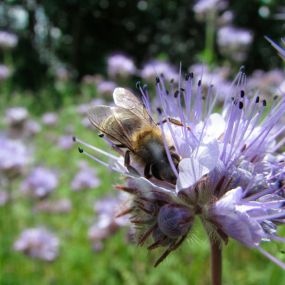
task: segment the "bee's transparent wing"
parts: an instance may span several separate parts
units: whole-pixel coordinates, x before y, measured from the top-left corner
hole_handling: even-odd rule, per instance
[[[154,123],[147,111],[141,100],[128,90],[120,87],[114,90],[113,95],[114,101],[117,106],[127,109],[143,120],[147,123],[150,124],[154,124]]]
[[[131,112],[126,109],[118,107],[112,107],[101,105],[92,108],[88,113],[88,117],[90,121],[97,129],[108,137],[111,141],[115,143],[119,143],[131,150],[133,150],[131,136],[137,129],[141,127],[141,119],[136,116]]]

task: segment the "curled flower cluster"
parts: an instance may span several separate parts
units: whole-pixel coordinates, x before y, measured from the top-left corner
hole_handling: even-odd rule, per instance
[[[110,161],[109,165],[81,149],[80,151],[97,161],[126,176],[127,183],[116,187],[132,195],[134,203],[124,212],[130,214],[130,221],[135,225],[139,245],[146,245],[150,251],[160,247],[165,249],[154,265],[157,265],[183,242],[190,232],[195,219],[200,219],[211,241],[226,244],[231,237],[248,247],[256,249],[284,269],[285,264],[266,251],[261,246],[262,242],[277,241],[285,241],[277,232],[278,227],[285,223],[285,188],[284,184],[285,174],[285,154],[281,152],[285,141],[284,137],[285,127],[281,123],[285,110],[285,96],[271,98],[267,101],[258,95],[250,94],[246,89],[246,78],[242,69],[236,78],[220,112],[216,112],[215,103],[220,91],[211,85],[206,90],[202,89],[202,79],[195,80],[193,73],[186,74],[185,79],[181,79],[176,87],[174,83],[166,84],[163,77],[156,79],[156,90],[161,106],[158,111],[152,110],[146,88],[138,87],[142,94],[142,102],[148,114],[153,118],[158,117],[157,121],[161,131],[169,163],[176,178],[173,182],[146,175],[145,171],[131,161],[131,167],[126,167],[123,158],[125,152],[112,145],[119,153],[118,158],[80,140],[78,142],[98,153],[106,155]],[[180,160],[177,167],[169,147],[167,147],[166,141],[171,141]]]

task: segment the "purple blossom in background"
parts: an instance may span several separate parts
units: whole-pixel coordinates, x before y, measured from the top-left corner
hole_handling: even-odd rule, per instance
[[[164,78],[168,80],[177,79],[178,75],[178,73],[176,69],[168,63],[164,61],[154,60],[145,64],[142,69],[140,73],[140,75],[145,81],[152,82],[154,78],[163,74]]]
[[[90,168],[87,164],[83,163],[81,163],[79,172],[77,173],[71,183],[71,189],[74,191],[79,191],[87,189],[90,189],[98,187],[101,183],[99,178],[97,176],[96,172],[94,168]]]
[[[0,190],[0,207],[4,205],[8,202],[9,198],[9,196],[7,192],[6,191]]]
[[[111,98],[112,96],[113,90],[118,86],[112,81],[102,81],[98,83],[96,87],[97,87],[97,92],[99,97],[106,98]]]
[[[34,169],[30,174],[23,182],[21,188],[23,192],[37,198],[43,198],[45,197],[55,190],[58,185],[58,178],[56,174],[51,170],[47,168],[40,166]]]
[[[130,167],[124,167],[124,153],[120,149],[118,157],[78,140],[77,141],[100,155],[105,155],[111,162],[106,166],[128,177],[126,185],[119,185],[117,188],[130,194],[133,198],[133,204],[124,210],[131,215],[130,221],[135,225],[139,245],[146,245],[150,251],[160,247],[164,248],[164,252],[155,263],[156,266],[183,242],[191,231],[195,219],[200,219],[209,237],[211,244],[226,245],[231,237],[245,246],[257,250],[285,270],[285,264],[263,249],[262,244],[266,242],[285,242],[285,239],[278,235],[277,229],[285,223],[285,188],[284,184],[285,172],[284,153],[280,152],[284,146],[285,140],[284,136],[285,128],[281,123],[285,112],[285,96],[271,98],[269,103],[260,94],[250,95],[247,91],[245,74],[241,71],[236,78],[220,112],[216,113],[214,108],[219,87],[208,86],[207,93],[203,93],[201,76],[196,84],[192,73],[185,75],[185,81],[181,78],[177,86],[171,82],[168,90],[161,78],[157,78],[156,89],[161,108],[158,112],[152,109],[147,94],[141,89],[145,110],[137,108],[135,114],[139,117],[148,114],[157,117],[164,145],[171,145],[179,159],[178,166],[175,166],[176,161],[169,147],[164,148],[175,179],[164,179],[155,174],[145,177],[144,168],[131,161]],[[115,98],[116,104],[123,108],[127,108],[128,102]],[[105,165],[107,164],[82,149],[83,154]],[[113,94],[127,94],[117,88]]]
[[[94,209],[97,215],[96,217],[96,221],[90,228],[88,232],[89,239],[91,240],[93,248],[97,251],[102,249],[103,245],[102,241],[114,234],[120,227],[129,225],[128,219],[126,217],[122,217],[116,218],[117,214],[120,212],[121,206],[126,200],[126,196],[121,195],[118,197],[106,197],[100,200],[96,201],[95,206],[94,204]]]
[[[279,69],[274,69],[267,72],[260,70],[256,70],[249,79],[248,81],[248,85],[250,89],[257,90],[263,94],[268,98],[269,98],[274,94],[282,93],[282,82],[283,84],[285,78],[285,74],[283,70]]]
[[[247,51],[249,47],[253,40],[253,36],[251,32],[247,30],[230,26],[225,26],[223,27],[222,27],[218,30],[217,41],[218,46],[221,53],[228,58],[229,58],[237,62],[241,62],[245,60],[246,58]]]
[[[11,70],[8,66],[1,64],[0,65],[0,81],[5,80],[11,76]]]
[[[228,3],[224,0],[198,0],[194,6],[193,7],[193,11],[198,20],[205,21],[206,18],[207,20],[207,15],[214,13],[212,12],[220,11],[226,8]]]
[[[4,31],[0,31],[0,48],[7,49],[13,48],[17,46],[18,41],[18,37],[14,34]]]
[[[50,213],[54,213],[61,214],[68,213],[70,212],[72,208],[72,204],[70,200],[66,199],[59,199],[61,200],[50,201],[46,200],[38,202],[34,208],[35,211],[39,212]]]
[[[44,125],[51,126],[55,126],[57,124],[58,120],[58,115],[55,113],[49,112],[51,113],[45,113],[42,117],[42,121]]]
[[[5,119],[5,120],[9,127],[16,127],[23,128],[25,123],[27,120],[29,116],[28,110],[26,108],[22,107],[13,107],[6,110]]]
[[[72,139],[72,136],[68,135],[63,135],[65,136],[61,136],[58,140],[57,146],[62,149],[64,150],[68,150],[68,149],[72,148],[72,147],[74,143]]]
[[[136,70],[135,64],[134,63],[131,59],[124,55],[120,54],[112,54],[107,60],[107,71],[110,78],[115,79],[127,79],[131,76],[135,74]]]
[[[41,132],[42,128],[40,124],[37,122],[33,120],[28,120],[25,125],[25,127],[24,131],[27,136],[32,136],[40,132]]]
[[[11,178],[17,175],[22,174],[24,170],[30,161],[30,155],[28,152],[27,148],[25,146],[21,141],[17,140],[12,140],[5,137],[0,136],[0,173],[3,174],[9,178]]]
[[[27,255],[31,257],[41,259],[47,261],[53,261],[58,255],[59,243],[59,239],[55,235],[51,233],[43,227],[39,227],[37,228],[32,228],[24,230],[14,244],[14,250],[22,252]]]

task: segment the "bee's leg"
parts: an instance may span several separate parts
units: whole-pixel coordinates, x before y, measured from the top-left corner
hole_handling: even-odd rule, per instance
[[[151,170],[152,163],[151,165],[151,163],[147,163],[145,166],[144,171],[144,176],[148,179],[152,177]]]
[[[157,164],[151,164],[151,167],[150,165],[152,175],[159,180],[163,180],[162,179],[159,172],[160,172],[160,169],[157,168]]]
[[[176,153],[172,151],[171,150],[170,154],[173,161],[176,167],[177,167],[178,164],[181,159],[179,155]]]
[[[131,174],[137,175],[140,176],[139,172],[133,167],[130,164],[130,150],[127,150],[125,153],[124,160],[124,164],[125,166]]]
[[[171,123],[178,126],[184,126],[182,122],[176,119],[169,117],[166,119],[164,119],[160,122],[156,124],[158,125],[163,124],[169,121]],[[190,130],[192,129],[188,126],[185,127],[189,130]]]

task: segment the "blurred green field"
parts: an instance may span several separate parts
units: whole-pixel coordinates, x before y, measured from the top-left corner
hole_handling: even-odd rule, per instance
[[[98,138],[94,131],[86,129],[81,125],[79,116],[75,110],[75,105],[68,104],[59,111],[59,124],[53,128],[46,127],[34,138],[32,147],[35,152],[33,165],[42,164],[60,171],[60,185],[48,199],[69,198],[72,202],[72,209],[70,213],[64,214],[52,214],[33,212],[32,208],[35,202],[29,198],[17,195],[20,179],[14,182],[10,190],[15,194],[13,200],[0,208],[0,285],[45,285],[106,284],[110,285],[125,284],[142,285],[173,284],[182,285],[186,284],[205,285],[210,284],[209,259],[209,249],[206,235],[198,221],[188,239],[177,251],[173,253],[156,269],[152,266],[157,256],[155,252],[150,253],[144,248],[138,247],[126,240],[127,229],[123,229],[105,241],[104,250],[97,252],[93,252],[87,233],[95,217],[93,207],[94,202],[105,195],[115,193],[113,186],[120,178],[109,170],[84,157],[80,156],[75,145],[71,150],[61,151],[54,143],[52,138],[56,137],[64,133],[65,128],[70,125],[74,127],[74,133],[79,137],[95,145],[106,148],[105,143]],[[224,284],[230,285],[237,284],[251,285],[262,284],[285,284],[285,275],[283,271],[262,256],[258,252],[252,251],[234,242],[230,242],[224,250]],[[60,249],[58,258],[53,262],[46,262],[33,259],[13,250],[13,244],[23,229],[43,224],[60,238]],[[75,192],[70,191],[70,181],[75,174],[77,161],[82,159],[88,160],[89,164],[98,170],[98,175],[102,182],[97,189]],[[270,251],[276,256],[284,260],[281,247],[270,245]]]

